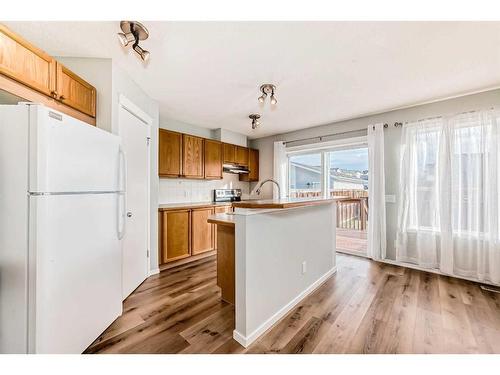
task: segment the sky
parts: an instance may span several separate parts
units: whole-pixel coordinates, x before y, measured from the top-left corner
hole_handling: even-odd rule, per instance
[[[353,170],[368,170],[368,148],[357,148],[359,149],[354,149],[335,151],[330,154],[330,163],[332,167]],[[302,155],[294,156],[293,160],[300,163],[312,166],[320,166],[321,163],[320,154],[313,154],[311,155]]]

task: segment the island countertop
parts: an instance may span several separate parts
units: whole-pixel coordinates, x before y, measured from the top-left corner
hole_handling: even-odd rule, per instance
[[[325,198],[289,198],[276,200],[272,199],[256,200],[249,200],[237,202],[232,202],[233,207],[238,208],[263,209],[280,209],[319,205],[328,204],[347,198],[343,196],[335,196],[337,197]]]
[[[222,213],[218,213],[210,216],[207,221],[212,224],[224,225],[234,227],[235,223],[235,219],[233,214]]]

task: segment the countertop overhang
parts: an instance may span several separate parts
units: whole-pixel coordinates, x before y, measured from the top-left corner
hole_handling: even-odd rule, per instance
[[[276,200],[271,199],[257,200],[249,200],[237,202],[232,202],[233,208],[265,209],[281,209],[301,207],[321,205],[326,204],[330,204],[335,202],[347,198],[342,196],[327,198],[291,198]]]
[[[234,214],[218,213],[220,214],[215,214],[210,216],[207,221],[209,223],[213,224],[229,226],[234,227],[235,225],[235,219]]]

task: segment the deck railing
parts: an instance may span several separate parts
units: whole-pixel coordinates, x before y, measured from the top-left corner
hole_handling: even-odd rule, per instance
[[[356,230],[364,231],[367,229],[368,215],[368,191],[364,190],[336,190],[330,191],[330,196],[345,197],[337,202],[337,228]],[[294,189],[290,191],[290,197],[298,197],[302,198],[311,197],[318,197],[322,196],[322,192],[317,190],[306,190]]]

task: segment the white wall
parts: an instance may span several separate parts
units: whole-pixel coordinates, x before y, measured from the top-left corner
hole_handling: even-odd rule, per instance
[[[208,128],[201,127],[183,122],[163,117],[160,120],[160,128],[166,129],[179,132],[197,136],[205,138],[213,138],[213,130]]]
[[[412,107],[330,124],[278,135],[257,139],[250,141],[250,146],[259,149],[260,161],[260,180],[273,177],[273,142],[279,140],[288,141],[348,131],[360,130],[359,135],[363,134],[369,124],[380,123],[387,123],[391,125],[385,131],[385,158],[386,194],[396,194],[396,202],[399,202],[399,149],[401,129],[393,126],[394,122],[402,122],[422,119],[423,118],[456,113],[478,109],[484,109],[500,105],[500,89],[485,92]],[[388,203],[387,207],[387,254],[389,259],[395,259],[394,241],[396,237],[397,223],[397,203]],[[272,197],[272,186],[265,186],[262,193],[267,197]],[[359,133],[355,133],[350,136],[355,136]],[[339,136],[340,139],[347,136]]]
[[[214,139],[224,142],[241,146],[246,147],[247,147],[248,143],[247,136],[246,136],[242,134],[219,128],[214,130],[213,135]]]

